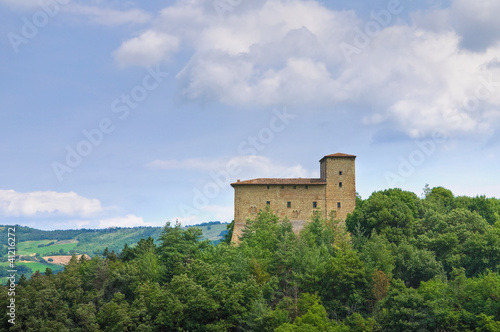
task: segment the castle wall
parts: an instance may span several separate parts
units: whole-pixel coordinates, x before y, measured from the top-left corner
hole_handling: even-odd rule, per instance
[[[247,219],[255,219],[259,210],[266,208],[268,200],[273,212],[281,219],[288,218],[294,226],[294,231],[298,231],[302,228],[305,221],[309,220],[314,211],[320,211],[324,215],[326,210],[325,193],[325,185],[307,185],[307,190],[305,185],[269,185],[269,190],[267,185],[240,185],[235,187],[235,227],[233,231],[233,239],[235,242],[245,225]],[[313,202],[316,202],[318,208],[313,208]],[[291,203],[291,207],[286,206],[289,201]]]

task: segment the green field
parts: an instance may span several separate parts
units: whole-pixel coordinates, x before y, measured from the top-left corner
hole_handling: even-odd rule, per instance
[[[65,252],[75,249],[78,244],[78,242],[58,244],[57,243],[47,247],[38,247],[38,245],[43,244],[47,244],[51,242],[56,242],[52,240],[40,240],[38,241],[25,241],[17,243],[17,254],[20,255],[27,255],[27,256],[38,253],[43,256],[49,253],[53,252],[58,253],[61,249]]]
[[[53,271],[57,271],[61,270],[64,266],[53,264],[46,264],[38,262],[16,262],[16,266],[24,265],[27,266],[33,270],[33,273],[37,271],[38,270],[41,272],[45,272],[45,269],[48,267],[52,269]],[[4,266],[7,267],[9,266],[9,262],[0,262],[0,266]]]
[[[64,267],[63,266],[54,264],[46,264],[38,262],[25,262],[21,263],[17,263],[16,265],[25,265],[29,267],[35,272],[38,270],[41,272],[45,272],[46,268],[48,267],[52,269],[54,273],[55,272],[60,270]]]
[[[47,244],[53,241],[49,240],[41,240],[39,241],[27,241],[19,242],[16,244],[17,250],[17,254],[22,255],[29,255],[35,253],[34,248],[38,249],[37,245],[42,244]]]

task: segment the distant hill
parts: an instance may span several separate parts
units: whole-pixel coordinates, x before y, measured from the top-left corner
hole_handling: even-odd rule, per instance
[[[38,269],[42,272],[48,267],[55,271],[61,269],[60,265],[52,264],[53,257],[77,254],[86,254],[92,257],[102,253],[106,247],[110,251],[120,252],[126,244],[133,247],[139,241],[150,236],[157,242],[164,227],[149,227],[94,229],[60,230],[46,231],[28,227],[16,225],[16,266],[19,274],[24,273],[29,276]],[[203,232],[203,238],[217,244],[227,232],[226,228],[228,224],[217,221],[213,221],[186,227],[199,227]],[[5,242],[0,249],[0,281],[4,276],[7,270],[8,250]],[[0,238],[7,239],[8,228],[13,226],[0,225]]]

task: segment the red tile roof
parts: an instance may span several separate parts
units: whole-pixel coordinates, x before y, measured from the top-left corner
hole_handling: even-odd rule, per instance
[[[240,185],[326,185],[326,181],[322,179],[318,178],[258,178],[256,179],[247,180],[243,181],[239,181],[231,184],[231,186]]]
[[[335,158],[356,158],[356,156],[355,155],[351,155],[342,153],[334,153],[336,154],[332,154],[324,156],[320,161],[321,162],[326,158],[332,157]]]
[[[336,154],[331,154],[324,157],[322,158],[329,157],[339,157],[352,158],[356,158],[356,156],[355,155],[351,155],[342,153],[334,153]]]

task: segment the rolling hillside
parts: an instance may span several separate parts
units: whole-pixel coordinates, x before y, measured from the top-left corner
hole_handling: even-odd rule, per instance
[[[161,234],[163,227],[110,228],[106,229],[90,229],[45,231],[16,225],[16,266],[18,273],[30,276],[39,269],[42,273],[48,266],[55,272],[64,267],[53,263],[54,257],[78,254],[86,254],[92,257],[102,253],[106,247],[110,251],[120,252],[126,244],[133,247],[140,239],[151,237],[157,241]],[[199,227],[203,232],[204,239],[209,239],[213,244],[218,243],[226,232],[227,223],[213,222],[208,222],[197,225],[184,227]],[[0,279],[4,284],[8,269],[8,251],[5,243],[0,250]],[[7,240],[7,226],[0,226],[0,237]]]

